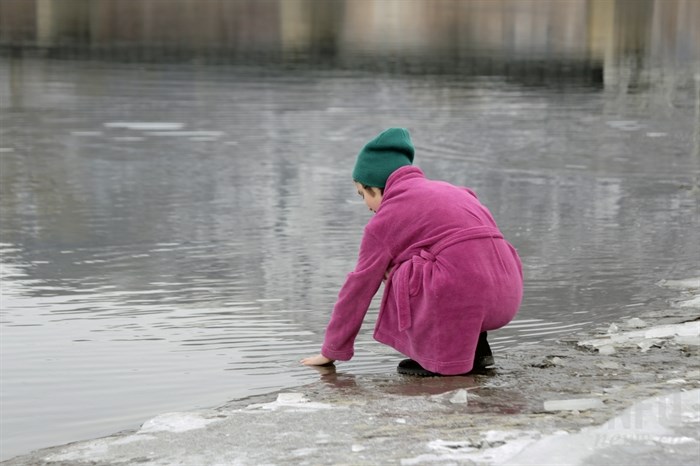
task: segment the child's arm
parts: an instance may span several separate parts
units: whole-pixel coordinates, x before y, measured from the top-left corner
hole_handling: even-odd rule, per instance
[[[319,354],[314,356],[308,357],[301,360],[301,364],[311,366],[319,366],[328,365],[332,364],[335,360],[327,358],[321,354]]]
[[[391,259],[387,249],[372,235],[365,231],[360,248],[358,260],[355,270],[347,276],[345,283],[341,289],[328,326],[322,348],[322,354],[302,359],[301,363],[307,365],[319,365],[328,364],[336,360],[348,360],[352,358],[354,351],[354,342],[372,298],[380,286]]]
[[[327,327],[321,353],[334,359],[343,361],[350,360],[354,353],[354,341],[360,329],[371,301],[383,281],[385,273],[391,261],[391,256],[381,240],[369,231],[369,225],[365,230],[360,247],[359,257],[354,271],[347,275],[345,282],[340,291]]]

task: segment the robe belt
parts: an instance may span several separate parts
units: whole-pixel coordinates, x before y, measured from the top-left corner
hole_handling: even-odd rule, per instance
[[[395,273],[391,275],[396,301],[398,317],[398,330],[403,331],[411,327],[412,321],[410,304],[411,290],[411,281],[418,282],[413,288],[419,288],[423,278],[423,268],[430,266],[436,261],[440,252],[449,247],[464,241],[489,238],[494,239],[503,239],[503,236],[497,228],[486,226],[481,226],[466,229],[452,230],[442,235],[431,245],[425,242],[416,244],[399,256],[395,262]],[[413,271],[418,267],[422,268],[419,270]]]

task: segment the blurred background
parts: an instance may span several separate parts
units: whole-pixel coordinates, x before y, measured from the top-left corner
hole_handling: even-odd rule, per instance
[[[132,429],[159,413],[216,406],[233,399],[318,381],[318,373],[296,361],[318,351],[337,292],[354,264],[363,228],[371,216],[357,196],[350,175],[355,156],[364,143],[388,126],[407,126],[417,148],[416,163],[431,177],[474,188],[522,256],[526,281],[524,305],[513,323],[489,337],[496,352],[517,344],[535,344],[667,306],[673,295],[657,284],[662,280],[700,275],[700,0],[0,0],[0,460],[41,447]],[[392,373],[401,356],[371,340],[378,304],[375,299],[356,345],[356,358],[337,367],[345,375]]]
[[[364,67],[417,72],[442,71],[516,73],[523,67],[532,71],[582,75],[587,79],[601,81],[619,60],[633,59],[641,69],[648,60],[658,65],[698,59],[698,1],[690,0],[284,0],[3,0],[0,4],[0,42],[8,53],[41,52],[41,56],[69,58],[102,58],[156,62],[196,61],[200,63],[310,63],[344,67]]]

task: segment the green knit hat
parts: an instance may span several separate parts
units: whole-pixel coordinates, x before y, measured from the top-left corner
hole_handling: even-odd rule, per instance
[[[353,172],[353,180],[367,186],[372,187],[384,188],[388,177],[397,169],[403,166],[412,164],[414,156],[414,148],[408,130],[403,128],[389,128],[365,145],[358,155]]]

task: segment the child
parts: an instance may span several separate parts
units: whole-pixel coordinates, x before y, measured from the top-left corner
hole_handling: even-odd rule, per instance
[[[400,362],[399,373],[428,376],[464,374],[494,363],[486,338],[486,331],[501,328],[514,318],[522,299],[522,268],[516,250],[504,239],[490,213],[471,190],[457,187],[445,182],[428,180],[420,169],[412,165],[414,150],[408,131],[402,128],[390,128],[368,143],[359,154],[352,174],[358,191],[370,210],[375,213],[365,228],[356,268],[347,277],[333,310],[320,354],[301,360],[304,365],[326,365],[338,360],[350,360],[354,353],[354,342],[372,298],[384,280],[385,286],[373,338],[412,358]]]

